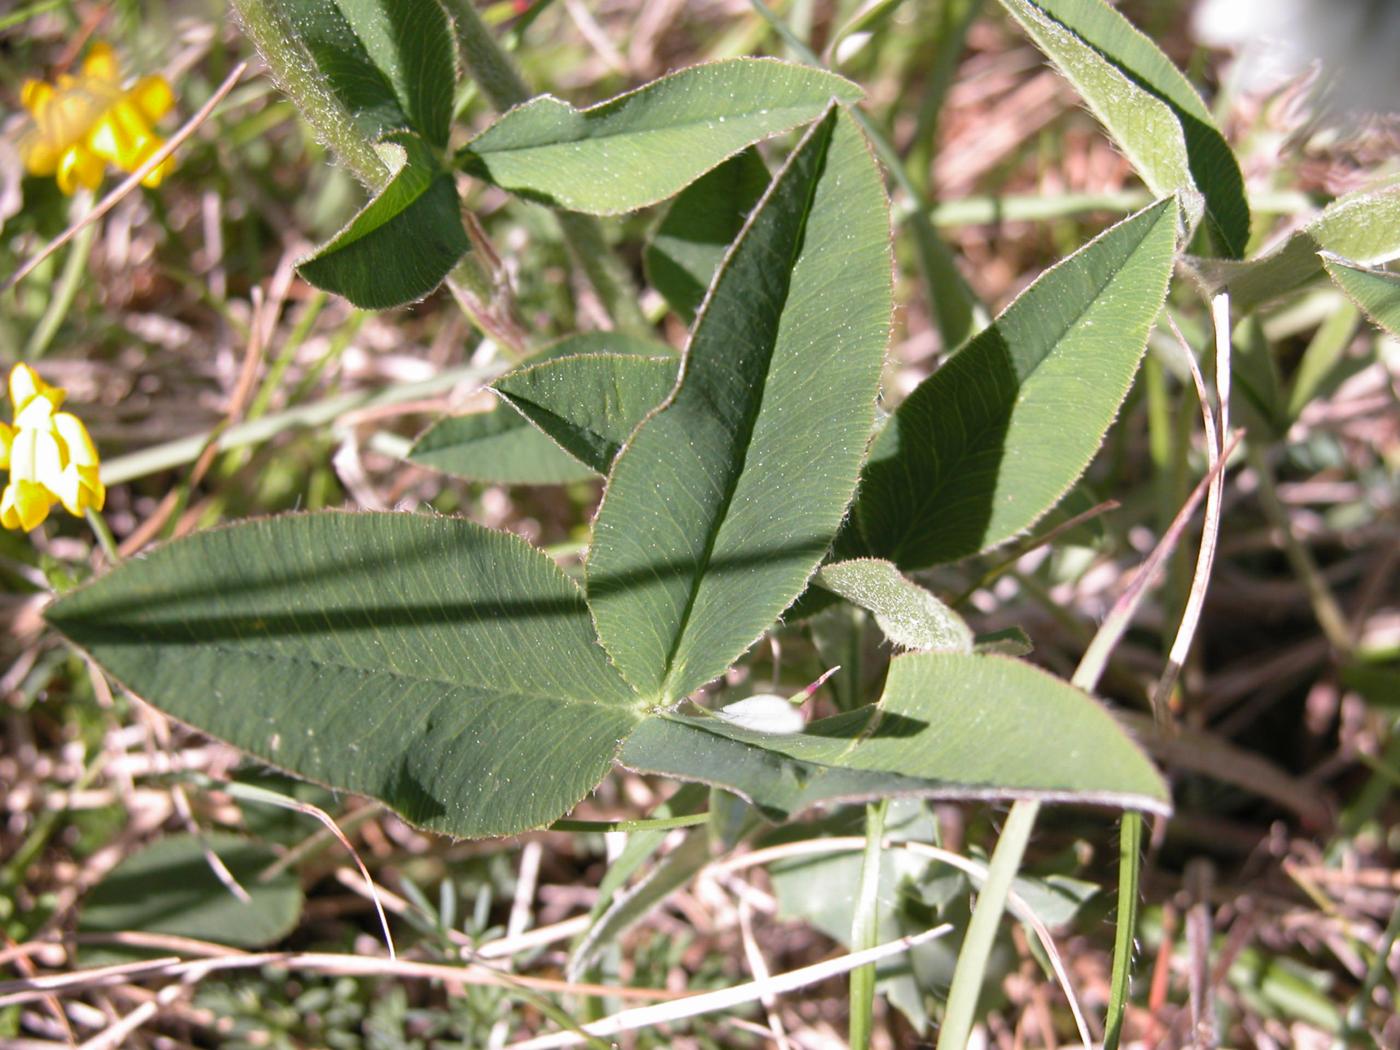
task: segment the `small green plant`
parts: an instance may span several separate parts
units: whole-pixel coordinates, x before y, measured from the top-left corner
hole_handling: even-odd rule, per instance
[[[560,818],[620,761],[631,768],[728,787],[774,817],[826,800],[888,797],[1073,798],[1165,812],[1167,790],[1146,758],[1091,696],[1012,657],[975,651],[971,633],[946,606],[897,608],[889,585],[919,592],[899,574],[982,552],[1023,533],[1055,505],[1086,466],[1126,393],[1167,286],[1181,214],[1171,197],[1124,221],[1048,273],[903,404],[871,442],[893,307],[889,201],[867,139],[848,112],[860,89],[831,74],[777,61],[734,60],[684,70],[585,112],[545,97],[513,109],[452,157],[445,153],[454,66],[444,14],[427,3],[420,17],[396,19],[388,7],[348,7],[337,38],[358,41],[359,79],[318,56],[311,27],[292,38],[333,103],[361,122],[375,114],[374,147],[390,144],[402,165],[377,198],[301,272],[362,305],[384,306],[430,292],[467,251],[448,165],[571,211],[630,211],[674,194],[759,138],[810,122],[719,261],[681,357],[613,351],[557,355],[499,378],[493,389],[579,465],[607,478],[580,582],[520,540],[458,519],[328,512],[251,521],[166,545],[61,598],[46,615],[122,683],[178,717],[296,774],[382,799],[417,825],[458,836],[510,835]],[[936,618],[945,626],[893,661],[882,694],[796,733],[764,733],[692,703],[796,602],[816,606],[839,593],[893,618]]]

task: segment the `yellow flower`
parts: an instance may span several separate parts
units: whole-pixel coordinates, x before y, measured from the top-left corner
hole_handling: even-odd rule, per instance
[[[46,384],[30,366],[20,363],[10,373],[9,390],[14,412],[14,425],[0,422],[0,468],[9,468],[10,480],[0,495],[0,522],[5,528],[31,530],[43,522],[54,505],[61,504],[71,515],[82,516],[88,507],[101,511],[105,501],[105,489],[99,477],[99,456],[84,425],[74,414],[58,411],[66,395],[63,389]]]
[[[106,162],[128,172],[134,171],[164,144],[151,128],[174,105],[170,84],[158,74],[145,77],[123,90],[119,66],[110,46],[100,43],[92,47],[78,75],[60,75],[55,84],[34,80],[24,82],[21,97],[35,124],[21,139],[20,150],[28,174],[39,176],[53,175],[64,194],[72,194],[79,184],[96,190],[102,179]],[[143,178],[143,184],[154,188],[173,165],[169,158]]]

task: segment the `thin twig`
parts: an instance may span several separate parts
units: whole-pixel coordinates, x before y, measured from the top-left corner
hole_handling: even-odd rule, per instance
[[[397,958],[385,912],[368,869],[348,838],[325,811],[311,803],[289,797],[251,785],[235,783],[229,783],[221,786],[232,796],[285,808],[310,816],[319,821],[339,842],[352,858],[371,893],[371,900],[375,907],[390,960]],[[260,874],[260,880],[266,880],[272,876],[266,871]]]
[[[71,996],[143,980],[182,980],[193,972],[199,980],[210,973],[274,967],[298,971],[347,976],[383,976],[444,981],[460,984],[526,989],[554,993],[674,1002],[677,994],[665,989],[601,985],[503,973],[493,967],[474,962],[457,966],[358,955],[316,952],[266,952],[194,959],[171,957],[4,982],[0,982],[0,1008],[41,1000],[50,995]]]
[[[1243,433],[1235,433],[1214,468],[1201,479],[1165,531],[1160,541],[1140,567],[1134,579],[1113,606],[1088,647],[1072,679],[1073,684],[1087,691],[1094,689],[1112,651],[1129,625],[1153,578],[1179,541],[1197,506],[1216,477],[1228,461],[1229,455],[1240,441]]]
[[[865,836],[833,836],[786,843],[715,861],[705,871],[716,873],[728,873],[781,860],[837,852],[854,852],[866,849]],[[1090,1042],[1087,1022],[1073,992],[1066,969],[1048,928],[1025,900],[1013,889],[1008,896],[1008,907],[1014,916],[1028,925],[1036,933],[1066,996],[1081,1036],[1087,1046]],[[901,849],[955,868],[979,883],[987,877],[987,865],[930,844],[887,838],[882,844],[884,849]]]
[[[579,1032],[569,1031],[555,1033],[513,1044],[513,1050],[547,1050],[551,1048],[572,1046],[586,1041],[587,1036],[605,1036],[671,1022],[760,1000],[764,997],[796,990],[848,972],[852,969],[903,953],[947,934],[954,928],[950,923],[926,931],[891,941],[870,949],[853,953],[771,977],[716,991],[649,1006],[632,1008],[581,1026]]]
[[[1166,666],[1151,699],[1151,708],[1160,726],[1170,723],[1169,702],[1198,626],[1218,544],[1224,488],[1224,472],[1218,468],[1228,426],[1229,372],[1231,353],[1228,295],[1223,293],[1212,301],[1212,313],[1216,328],[1216,395],[1220,410],[1219,424],[1215,421],[1203,379],[1190,346],[1168,311],[1167,316],[1194,382],[1203,418],[1209,470],[1214,476],[1207,493],[1201,540],[1191,586],[1169,654]]]

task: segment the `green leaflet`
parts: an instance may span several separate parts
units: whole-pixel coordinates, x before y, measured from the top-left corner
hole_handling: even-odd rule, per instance
[[[470,247],[460,219],[460,204],[451,175],[439,169],[424,145],[416,140],[406,139],[396,145],[405,158],[392,180],[338,235],[298,265],[298,272],[311,284],[342,296],[363,309],[384,309],[420,299],[434,291]]]
[[[48,609],[47,619],[134,692],[175,717],[299,776],[381,799],[417,825],[459,836],[502,835],[544,825],[562,815],[607,774],[620,741],[638,720],[637,701],[597,646],[579,589],[547,558],[518,539],[459,520],[395,514],[327,513],[250,521],[167,544],[62,597]]]
[[[863,94],[854,84],[834,74],[772,59],[733,59],[697,66],[665,76],[634,91],[581,111],[551,96],[540,96],[509,111],[462,150],[458,159],[466,171],[516,193],[574,211],[609,214],[631,211],[670,197],[721,162],[756,141],[805,124],[821,116],[833,99],[850,103]]]
[[[741,230],[747,216],[767,188],[770,173],[756,149],[749,148],[731,158],[687,187],[672,203],[646,249],[645,262],[650,281],[685,322],[691,323],[729,246]]]
[[[615,463],[595,523],[587,570],[589,597],[600,639],[622,673],[654,705],[668,707],[725,670],[796,597],[831,542],[849,500],[873,421],[874,398],[888,334],[892,300],[888,205],[878,170],[852,120],[835,110],[808,134],[778,176],[724,262],[690,340],[676,392],[641,425]]]
[[[676,383],[678,361],[673,354],[662,357],[597,353],[556,358],[509,373],[496,381],[492,387],[510,405],[579,462],[597,473],[606,474],[624,443],[644,417],[665,399]]]
[[[1354,302],[1379,326],[1395,336],[1400,336],[1400,275],[1389,271],[1356,265],[1335,255],[1324,253],[1321,258],[1328,273],[1345,294]]]
[[[620,760],[628,768],[711,784],[741,794],[772,819],[782,819],[820,802],[864,800],[895,796],[971,799],[1034,798],[1088,802],[1164,813],[1171,811],[1169,791],[1150,761],[1104,708],[1083,691],[1019,660],[997,655],[938,652],[905,654],[894,657],[880,704],[811,723],[803,733],[770,734],[744,729],[713,716],[656,715],[645,720],[625,743]]]
[[[439,150],[446,147],[450,128],[456,69],[453,39],[447,16],[437,0],[273,0],[267,7],[284,23],[292,40],[300,45],[312,59],[327,89],[345,106],[364,136],[374,143],[402,131],[412,131]]]
[[[1157,197],[1179,193],[1193,225],[1202,211],[1215,253],[1234,259],[1242,258],[1249,237],[1250,214],[1238,162],[1194,88],[1155,44],[1103,0],[1002,0],[1003,5],[1073,84]],[[1204,204],[1191,203],[1198,190]]]
[[[567,484],[594,478],[596,473],[567,453],[554,441],[508,405],[498,405],[490,410],[441,420],[418,438],[407,457],[413,462],[470,481],[516,485],[544,485]]]
[[[972,632],[960,616],[931,593],[903,576],[891,563],[877,559],[853,559],[824,565],[814,578],[816,583],[872,613],[881,629],[892,644],[910,649],[970,652],[973,644]]]
[[[278,859],[278,851],[231,834],[210,833],[197,837],[186,833],[164,837],[126,857],[83,897],[78,929],[83,933],[137,931],[193,938],[241,948],[255,948],[274,943],[292,931],[300,916],[303,900],[297,874],[285,871],[267,881],[258,876]],[[216,877],[205,854],[206,847],[215,854],[249,896],[248,902],[241,901]],[[97,950],[104,958],[149,953],[105,946]]]
[[[1228,290],[1233,310],[1243,314],[1303,288],[1326,273],[1319,252],[1326,251],[1361,265],[1373,265],[1400,257],[1400,182],[1392,180],[1388,185],[1343,196],[1328,206],[1318,217],[1269,252],[1248,261],[1187,258],[1190,271],[1210,294]]]
[[[309,282],[367,309],[383,309],[420,299],[433,291],[470,247],[460,221],[458,196],[441,157],[449,138],[456,77],[455,50],[447,15],[435,0],[268,0],[257,3],[259,25],[271,37],[260,39],[260,45],[281,55],[272,67],[299,69],[296,92],[304,107],[319,99],[323,108],[345,112],[346,134],[331,144],[359,155],[358,176],[379,192],[340,234],[297,267]],[[392,179],[381,190],[374,150],[395,154]]]
[[[880,432],[865,468],[857,504],[858,520],[869,551],[907,570],[964,557],[994,547],[1030,527],[1058,502],[1088,465],[1129,388],[1153,321],[1163,302],[1174,256],[1176,207],[1166,199],[1111,228],[1043,274],[993,322],[912,393]]]
[[[527,485],[563,484],[586,480],[606,471],[596,471],[578,461],[506,403],[486,411],[442,419],[417,439],[408,457],[413,462],[469,480],[493,483]],[[566,337],[540,352],[534,364],[566,356],[602,353],[669,358],[672,362],[670,383],[647,409],[655,406],[674,383],[676,354],[663,342],[613,332],[595,332]]]

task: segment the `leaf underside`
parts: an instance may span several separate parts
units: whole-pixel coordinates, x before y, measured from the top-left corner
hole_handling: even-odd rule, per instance
[[[1392,182],[1375,190],[1363,190],[1337,199],[1316,218],[1268,253],[1247,261],[1188,258],[1191,270],[1210,293],[1229,290],[1232,308],[1242,314],[1300,290],[1325,275],[1321,252],[1331,253],[1361,265],[1372,265],[1400,258],[1400,183]]]
[[[251,521],[167,544],[62,597],[48,609],[47,619],[131,690],[175,717],[302,777],[383,800],[416,825],[465,837],[509,834],[548,823],[563,814],[607,774],[619,743],[638,719],[636,700],[597,646],[579,589],[547,558],[518,539],[461,520],[397,514],[320,513]]]
[[[1400,337],[1400,274],[1388,271],[1356,265],[1335,256],[1324,256],[1324,263],[1329,274],[1338,287],[1378,325],[1392,335]]]

